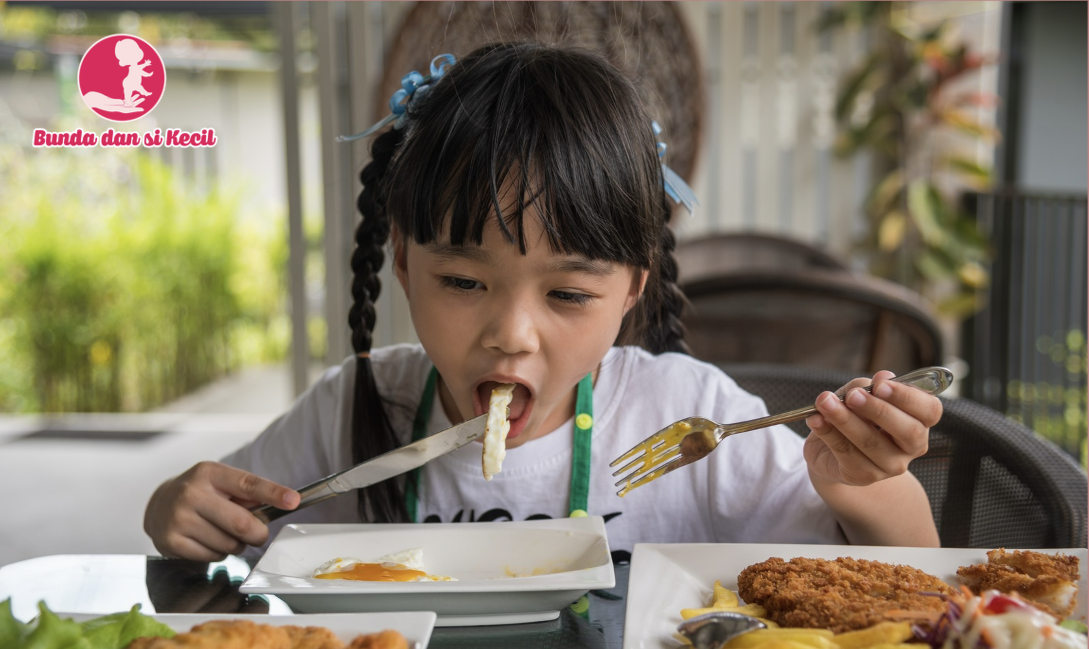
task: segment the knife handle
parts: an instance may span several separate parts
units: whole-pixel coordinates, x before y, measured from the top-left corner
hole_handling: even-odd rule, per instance
[[[339,494],[328,486],[336,476],[332,476],[306,486],[298,490],[301,497],[300,503],[294,510],[285,510],[269,505],[261,505],[250,509],[251,513],[265,524],[284,516],[337,495]]]

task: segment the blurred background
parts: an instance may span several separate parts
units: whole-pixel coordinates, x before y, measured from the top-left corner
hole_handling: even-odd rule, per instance
[[[1087,22],[1085,2],[694,2],[670,3],[242,2],[0,2],[0,490],[28,496],[1,503],[0,564],[55,552],[154,552],[140,530],[144,502],[158,483],[201,459],[216,459],[256,435],[322,372],[351,354],[347,317],[358,171],[368,159],[367,141],[338,145],[335,136],[359,131],[381,118],[401,76],[446,51],[460,56],[491,39],[534,38],[597,49],[638,80],[669,146],[666,161],[692,184],[701,202],[694,215],[675,214],[681,284],[693,304],[686,317],[694,354],[717,363],[767,363],[869,372],[944,363],[958,374],[954,394],[987,405],[1051,441],[1084,467],[1086,462]],[[214,148],[34,149],[32,129],[102,131],[114,125],[86,109],[75,86],[80,57],[95,40],[118,32],[136,35],[155,45],[168,70],[166,93],[151,114],[118,130],[216,129]],[[406,308],[387,268],[375,335],[380,345],[416,340]]]

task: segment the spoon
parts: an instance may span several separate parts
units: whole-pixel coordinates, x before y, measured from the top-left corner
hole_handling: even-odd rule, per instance
[[[693,617],[684,622],[677,627],[677,631],[689,641],[695,649],[719,649],[732,638],[750,631],[766,628],[766,624],[753,617],[738,613],[725,611],[714,611]]]

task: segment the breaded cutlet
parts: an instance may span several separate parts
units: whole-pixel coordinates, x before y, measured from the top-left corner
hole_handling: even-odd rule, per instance
[[[949,585],[937,578],[913,567],[842,557],[835,560],[796,558],[786,561],[778,557],[746,567],[738,576],[738,593],[745,602],[759,604],[767,610],[767,617],[783,627],[827,628],[837,633],[865,628],[887,619],[887,614],[892,611],[911,612],[943,612],[947,602],[933,594],[950,594],[954,591]]]

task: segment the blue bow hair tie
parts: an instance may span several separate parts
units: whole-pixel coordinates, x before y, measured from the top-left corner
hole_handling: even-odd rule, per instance
[[[446,73],[447,69],[456,63],[456,58],[451,54],[441,54],[433,59],[430,64],[430,76],[425,77],[416,71],[412,71],[401,78],[401,88],[394,92],[390,99],[389,104],[391,111],[389,115],[362,132],[348,136],[339,136],[335,139],[339,142],[348,142],[358,140],[369,136],[393,122],[396,130],[404,127],[407,108],[414,105],[425,97],[431,88],[431,84],[437,81]]]
[[[700,204],[693,190],[679,175],[666,165],[663,161],[661,165],[663,174],[663,182],[666,193],[675,203],[682,204],[691,216],[694,212],[694,205]],[[667,148],[666,144],[659,140],[657,144],[658,158],[664,159]],[[652,121],[652,127],[655,137],[659,136],[662,130],[660,125],[656,121]]]

